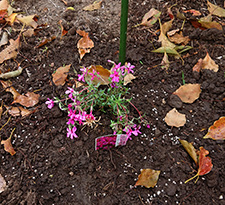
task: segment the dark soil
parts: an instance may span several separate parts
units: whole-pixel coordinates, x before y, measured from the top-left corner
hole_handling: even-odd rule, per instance
[[[0,203],[4,205],[27,204],[38,204],[42,205],[55,204],[61,205],[66,204],[89,205],[104,204],[173,204],[198,205],[225,204],[225,142],[202,138],[214,121],[225,115],[225,45],[224,31],[219,31],[215,29],[200,30],[193,27],[189,22],[185,23],[183,33],[191,38],[189,44],[194,48],[183,55],[184,59],[184,66],[180,60],[170,57],[171,64],[167,72],[160,65],[163,55],[150,52],[161,45],[157,42],[158,37],[148,30],[142,27],[132,27],[140,22],[145,13],[153,7],[162,11],[162,22],[168,21],[169,17],[166,12],[167,8],[176,3],[176,1],[136,0],[130,0],[127,51],[127,61],[136,66],[134,75],[138,77],[129,85],[132,101],[139,110],[144,113],[151,126],[149,130],[143,126],[141,130],[142,134],[129,141],[126,146],[104,150],[94,151],[94,138],[112,133],[109,126],[111,117],[110,113],[102,114],[100,124],[94,129],[87,127],[77,132],[80,138],[73,140],[66,137],[67,114],[55,107],[51,111],[45,106],[46,99],[61,95],[72,83],[81,65],[88,66],[92,64],[100,64],[110,69],[109,59],[118,63],[119,36],[120,0],[104,1],[102,9],[90,12],[85,12],[81,9],[91,2],[87,0],[70,1],[68,6],[73,6],[76,11],[65,11],[66,7],[62,1],[42,0],[38,1],[32,0],[22,1],[16,0],[13,7],[28,14],[39,14],[39,23],[48,23],[49,27],[39,32],[37,36],[21,40],[21,48],[16,60],[25,68],[21,75],[11,80],[15,88],[21,93],[35,91],[41,95],[36,112],[25,118],[20,117],[14,118],[1,130],[1,139],[8,139],[13,128],[17,128],[12,137],[12,143],[16,153],[13,157],[0,146],[1,162],[0,173],[6,181],[8,187],[0,195]],[[197,167],[179,142],[179,138],[192,142],[196,149],[202,146],[209,151],[213,164],[213,169],[209,174],[200,177],[196,184],[192,181],[186,184],[184,182],[196,174]],[[171,94],[182,84],[182,71],[186,83],[200,83],[202,91],[199,99],[191,104],[183,103]],[[157,185],[153,188],[133,187],[142,168],[149,168],[161,171]],[[90,54],[86,54],[81,63],[76,45],[80,37],[76,32],[77,28],[88,31],[95,44]],[[184,127],[176,128],[167,126],[164,121],[165,114],[174,107],[181,113],[186,114],[187,122]],[[198,74],[192,72],[192,68],[197,62],[199,58],[204,58],[207,51],[219,66],[219,71],[215,73],[209,70],[205,70]],[[63,86],[50,86],[51,74],[59,67],[68,64],[72,64],[67,83]],[[198,1],[189,1],[179,0],[173,11],[183,8],[200,10],[203,14],[207,15],[207,7],[206,0]],[[56,39],[42,48],[34,49],[40,40],[54,35],[59,35]],[[6,93],[1,86],[1,99],[7,106],[13,101],[12,94]],[[16,61],[10,60],[0,66],[5,69],[16,69]],[[59,20],[63,20],[63,25],[69,32],[60,40]],[[6,114],[1,117],[1,126],[5,124],[10,115]],[[173,29],[181,27],[182,21],[177,19],[173,25]],[[12,31],[12,37],[17,38],[18,31]],[[151,31],[160,29],[157,22]],[[215,0],[218,5],[223,7],[223,1]],[[136,111],[131,108],[131,115],[136,115]],[[220,22],[225,19],[215,18]]]

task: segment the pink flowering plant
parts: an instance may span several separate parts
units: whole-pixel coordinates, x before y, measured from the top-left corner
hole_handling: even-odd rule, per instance
[[[100,120],[100,116],[94,116],[94,110],[99,109],[103,112],[109,111],[114,115],[116,120],[111,120],[111,127],[113,131],[113,135],[120,134],[125,134],[127,137],[127,139],[131,139],[132,134],[136,136],[141,133],[140,129],[142,124],[149,127],[146,121],[142,116],[137,108],[131,103],[131,99],[127,99],[125,97],[128,93],[128,88],[124,84],[124,79],[127,74],[135,72],[133,70],[134,66],[129,63],[123,66],[119,63],[119,64],[109,61],[114,64],[110,71],[103,68],[105,73],[109,72],[108,73],[108,79],[103,76],[96,68],[92,66],[92,69],[84,67],[80,68],[81,74],[78,74],[78,81],[85,83],[82,87],[76,88],[68,87],[63,98],[63,100],[56,97],[53,99],[49,99],[46,103],[49,109],[50,109],[54,106],[54,102],[58,104],[60,109],[68,111],[68,120],[67,137],[70,137],[72,139],[78,137],[76,133],[77,129],[77,126],[87,125],[91,127],[95,124]],[[130,115],[129,109],[130,105],[134,107],[137,111],[140,117],[134,118],[130,118],[129,113]]]

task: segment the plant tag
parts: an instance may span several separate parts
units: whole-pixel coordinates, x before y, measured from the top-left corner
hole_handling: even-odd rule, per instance
[[[126,145],[127,139],[128,141],[128,136],[124,134],[114,134],[116,135],[111,135],[101,136],[95,139],[95,150],[102,149],[100,148],[104,149],[108,149],[114,147],[116,147],[120,145],[122,146]]]

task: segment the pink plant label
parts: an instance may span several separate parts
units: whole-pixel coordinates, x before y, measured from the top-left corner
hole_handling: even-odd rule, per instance
[[[126,145],[128,138],[128,136],[124,134],[115,134],[117,135],[112,135],[102,136],[95,139],[95,150],[102,149],[108,149],[113,147],[122,146]]]

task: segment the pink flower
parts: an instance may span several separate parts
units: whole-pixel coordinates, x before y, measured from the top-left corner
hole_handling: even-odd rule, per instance
[[[71,129],[67,128],[67,137],[70,137],[71,139],[75,138],[79,138],[78,137],[75,132],[76,132],[77,128],[75,126]]]
[[[99,80],[98,74],[99,76],[99,72],[96,72],[94,69],[93,72],[88,74],[93,77],[91,78],[92,82],[96,76]]]
[[[110,76],[112,78],[112,82],[119,82],[119,77],[120,77],[119,73],[115,70]]]
[[[148,124],[145,126],[148,128],[150,128],[150,125]]]
[[[136,137],[138,134],[142,134],[141,133],[139,129],[142,127],[140,125],[137,129],[136,124],[133,126],[134,130],[132,131],[132,135],[133,133]]]
[[[74,89],[69,87],[68,86],[68,90],[64,93],[70,96],[69,97],[71,100],[73,97]]]
[[[54,106],[54,101],[52,99],[48,98],[48,99],[49,100],[44,103],[47,104],[49,109],[52,109]]]
[[[80,69],[81,73],[82,71],[82,75],[78,74],[78,81],[82,81],[85,82],[85,79],[84,78],[87,74],[87,68],[83,67],[81,68]]]
[[[126,64],[125,68],[129,74],[130,72],[133,73],[135,72],[132,70],[135,66],[130,64],[131,63],[127,63],[127,66]]]

